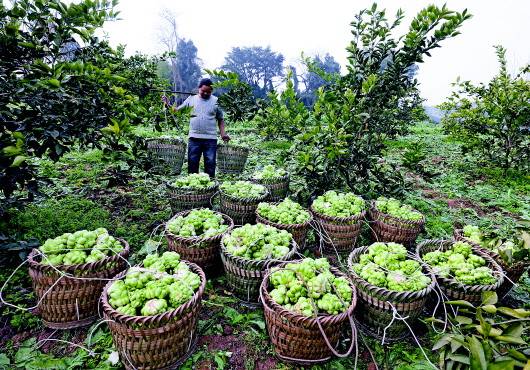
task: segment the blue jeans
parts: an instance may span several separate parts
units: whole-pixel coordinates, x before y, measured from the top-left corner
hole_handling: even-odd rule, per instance
[[[188,143],[188,173],[199,173],[199,163],[202,155],[204,154],[204,172],[208,174],[211,178],[215,177],[217,143],[217,139],[206,139],[190,137]]]

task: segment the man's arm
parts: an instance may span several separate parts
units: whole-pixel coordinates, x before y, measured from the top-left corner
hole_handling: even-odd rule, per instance
[[[223,141],[227,142],[231,139],[230,138],[228,134],[226,134],[225,127],[225,123],[223,119],[222,118],[218,120],[218,126],[220,131],[220,135]]]

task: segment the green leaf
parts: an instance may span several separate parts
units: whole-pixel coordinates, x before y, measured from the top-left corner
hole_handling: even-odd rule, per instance
[[[506,307],[499,307],[497,311],[502,314],[521,319],[525,318],[530,317],[530,311],[522,309],[513,309]]]
[[[2,151],[6,156],[15,156],[21,153],[22,152],[21,148],[19,148],[15,146],[7,146],[3,148]]]
[[[455,319],[455,321],[462,325],[468,325],[473,323],[473,320],[471,318],[464,316],[456,316]]]
[[[523,334],[524,328],[523,324],[519,322],[520,323],[514,323],[507,327],[503,332],[504,335],[519,337]]]
[[[10,365],[10,360],[5,353],[0,353],[0,367],[4,369],[4,368],[6,369],[8,368],[3,366],[7,365]]]
[[[51,78],[53,79],[48,79],[48,80],[44,82],[51,87],[60,88],[61,84],[59,80],[55,79]]]
[[[498,341],[502,341],[506,343],[517,344],[523,344],[521,345],[528,344],[520,337],[504,335],[501,335],[494,338]]]
[[[487,370],[487,363],[486,359],[482,345],[480,341],[476,336],[473,335],[468,338],[469,350],[471,355],[470,360],[470,368],[473,370],[477,369],[478,370]]]
[[[450,354],[445,358],[447,359],[455,361],[463,364],[468,365],[470,364],[470,359],[468,356],[460,354]]]
[[[18,167],[28,158],[25,156],[19,155],[15,157],[10,167]]]
[[[498,300],[498,297],[496,292],[494,291],[487,291],[482,293],[482,304],[485,305],[493,305],[497,304]]]
[[[511,360],[504,360],[506,361],[501,361],[488,364],[487,370],[513,370],[515,366],[515,361]]]
[[[453,335],[451,334],[445,334],[433,345],[432,350],[435,351],[450,343],[453,338]]]
[[[474,308],[476,307],[472,304],[464,300],[456,300],[454,301],[447,301],[446,303],[451,305],[458,306],[466,307],[470,308]]]

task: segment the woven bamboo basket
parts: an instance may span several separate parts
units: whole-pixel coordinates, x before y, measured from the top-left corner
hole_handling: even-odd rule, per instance
[[[249,148],[239,146],[229,145],[218,145],[217,150],[217,167],[220,172],[228,174],[240,174],[243,172],[249,152]]]
[[[229,216],[233,219],[234,223],[238,225],[253,224],[256,222],[256,210],[259,203],[267,200],[269,195],[268,190],[263,196],[254,198],[240,198],[234,197],[224,192],[220,188],[219,192],[220,196],[220,212]]]
[[[293,244],[289,253],[280,259],[254,260],[244,258],[232,255],[226,249],[222,242],[221,245],[221,257],[226,274],[228,285],[235,296],[244,301],[251,303],[259,303],[259,288],[267,269],[268,269],[281,263],[292,259],[296,252],[296,246]]]
[[[195,264],[186,262],[192,271],[200,276],[201,284],[190,300],[176,309],[152,316],[132,316],[119,313],[108,303],[107,292],[112,282],[106,285],[101,296],[101,300],[105,320],[107,320],[114,344],[118,351],[122,362],[126,369],[145,370],[175,369],[190,355],[197,337],[196,328],[206,282],[206,278],[202,270]],[[126,270],[114,278],[118,280],[126,276]]]
[[[320,314],[316,317],[307,317],[292,311],[287,310],[272,299],[269,293],[269,270],[264,276],[260,288],[260,296],[263,303],[265,319],[269,335],[277,357],[283,361],[304,365],[312,365],[330,360],[333,356],[342,357],[348,357],[356,344],[356,329],[353,320],[353,312],[357,304],[356,289],[347,276],[332,266],[330,271],[336,276],[343,276],[349,280],[352,291],[352,302],[346,311],[337,315]],[[351,345],[345,354],[338,353],[336,349],[341,336],[341,332],[347,328],[349,323],[351,333]]]
[[[435,276],[442,293],[450,300],[465,300],[473,304],[482,302],[482,293],[486,291],[498,291],[503,282],[503,275],[502,268],[482,248],[472,245],[473,252],[486,260],[487,266],[493,270],[494,275],[497,279],[496,284],[486,285],[465,285],[457,281],[451,277],[443,277],[437,273],[429,265],[428,268]],[[438,250],[444,251],[452,247],[454,240],[434,240],[425,240],[416,247],[416,257],[423,262],[422,256],[427,253]]]
[[[284,230],[288,231],[292,236],[297,245],[297,249],[300,251],[304,249],[306,244],[306,239],[312,220],[312,218],[306,222],[301,224],[284,224],[273,222],[263,217],[259,214],[258,210],[256,210],[256,222],[276,227],[277,229]]]
[[[371,284],[359,276],[352,268],[353,264],[358,262],[361,255],[368,251],[368,247],[364,246],[355,249],[348,257],[349,274],[353,282],[357,289],[358,297],[358,305],[355,313],[358,321],[370,329],[374,336],[378,337],[382,337],[384,333],[384,329],[387,328],[385,338],[389,341],[400,339],[408,335],[409,331],[407,325],[401,320],[394,320],[394,308],[401,317],[407,317],[407,322],[409,325],[420,316],[425,305],[435,285],[436,280],[434,275],[427,268],[425,264],[422,264],[422,270],[427,276],[431,278],[431,283],[425,288],[419,291],[409,292],[401,292],[393,291]]]
[[[216,181],[213,186],[199,189],[196,189],[188,187],[177,187],[170,183],[166,183],[169,193],[169,202],[173,212],[175,213],[196,208],[212,208],[212,199],[218,191],[218,184]]]
[[[272,202],[277,202],[282,200],[288,195],[289,189],[289,183],[290,181],[289,174],[286,174],[285,176],[273,179],[259,179],[251,178],[250,181],[264,186],[268,189],[269,193],[269,200]]]
[[[234,224],[231,218],[223,214],[215,212],[223,217],[224,222],[228,225],[228,229],[222,233],[209,238],[197,237],[185,237],[173,234],[166,230],[166,237],[168,244],[168,249],[175,252],[179,253],[182,259],[197,264],[207,275],[214,274],[221,269],[220,250],[220,244],[222,237],[233,229]],[[192,211],[188,210],[176,214],[172,219],[182,216],[186,216]]]
[[[147,148],[152,158],[157,164],[158,166],[165,167],[169,167],[173,173],[177,175],[181,173],[186,151],[186,144],[181,138],[152,138],[147,140]]]
[[[387,242],[395,242],[410,246],[415,242],[418,235],[423,229],[425,223],[425,219],[423,215],[421,220],[416,221],[406,220],[386,214],[376,209],[374,201],[372,202],[368,214],[370,221],[373,236],[376,241]]]
[[[310,207],[310,211],[313,215],[315,225],[320,235],[321,243],[323,243],[325,252],[329,253],[329,252],[342,254],[349,253],[354,249],[358,237],[361,231],[362,223],[366,213],[364,210],[361,214],[348,217],[335,217],[322,214]]]
[[[39,305],[38,310],[45,326],[54,329],[70,329],[89,325],[98,318],[98,300],[105,285],[109,279],[126,269],[129,252],[129,245],[125,240],[117,239],[123,244],[124,248],[120,253],[105,258],[96,262],[76,265],[63,265],[53,266],[41,264],[41,252],[34,248],[28,257],[29,269],[29,274],[32,280],[32,285]],[[64,277],[58,270],[65,274],[73,277]]]
[[[466,238],[463,234],[462,229],[456,229],[454,232],[454,239],[467,242],[472,245],[482,249],[486,253],[497,262],[497,263],[503,270],[506,277],[498,290],[498,294],[499,298],[502,298],[509,293],[514,284],[518,283],[518,282],[522,275],[527,269],[530,265],[530,262],[526,261],[519,261],[510,265],[507,264],[498,253],[495,252],[483,247],[472,241]]]

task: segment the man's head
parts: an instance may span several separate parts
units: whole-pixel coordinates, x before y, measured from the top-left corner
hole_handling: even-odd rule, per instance
[[[211,95],[213,90],[212,85],[213,84],[211,79],[207,78],[202,78],[204,79],[201,79],[198,86],[199,90],[199,95],[204,99],[209,99]]]

